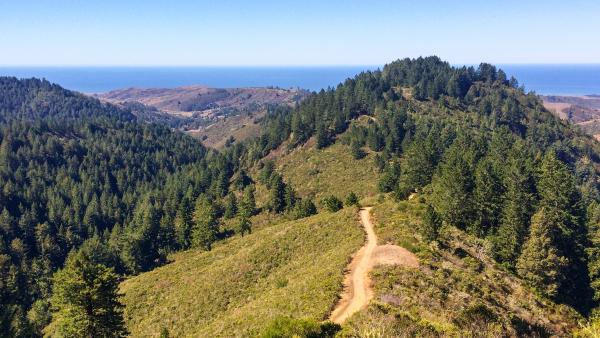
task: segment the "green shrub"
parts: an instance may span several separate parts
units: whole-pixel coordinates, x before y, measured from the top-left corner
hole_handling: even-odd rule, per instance
[[[294,337],[307,338],[333,338],[337,332],[342,328],[338,325],[331,322],[319,322],[309,319],[294,319],[285,317],[281,317],[273,321],[265,330],[261,336],[263,338],[290,338]]]
[[[331,195],[322,199],[322,203],[328,211],[332,212],[336,212],[342,209],[343,208],[343,204],[341,200],[336,197],[332,195]]]

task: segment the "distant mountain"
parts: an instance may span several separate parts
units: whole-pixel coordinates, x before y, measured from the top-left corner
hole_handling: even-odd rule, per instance
[[[596,95],[576,96],[541,96],[545,107],[549,110],[555,112],[561,119],[568,120],[577,126],[586,133],[600,140],[600,96]]]

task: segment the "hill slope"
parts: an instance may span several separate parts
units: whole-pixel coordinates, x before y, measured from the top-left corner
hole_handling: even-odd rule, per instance
[[[306,317],[318,320],[324,319],[333,305],[340,290],[344,269],[350,256],[362,243],[363,234],[352,208],[335,213],[326,213],[301,220],[274,224],[244,237],[236,237],[217,245],[211,252],[191,251],[175,255],[172,263],[128,280],[122,284],[121,290],[125,293],[123,300],[126,306],[126,322],[133,336],[157,336],[163,326],[174,337],[240,337],[255,336],[274,319],[280,316]]]

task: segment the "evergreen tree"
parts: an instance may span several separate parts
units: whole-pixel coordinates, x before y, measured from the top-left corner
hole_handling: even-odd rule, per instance
[[[251,227],[252,225],[249,219],[244,215],[240,215],[237,224],[236,228],[237,232],[241,234],[242,238],[243,237],[245,233],[251,233]]]
[[[191,203],[189,199],[186,195],[181,201],[174,220],[175,234],[175,238],[179,248],[184,249],[190,248],[191,243],[191,231],[193,223],[192,212],[193,214],[193,208]]]
[[[361,150],[361,146],[358,142],[354,141],[351,144],[351,153],[354,159],[358,160],[364,158],[366,155],[362,149]]]
[[[204,196],[202,196],[197,199],[193,216],[193,226],[191,232],[191,243],[193,247],[198,247],[210,251],[213,243],[216,239],[218,228],[215,206]]]
[[[504,188],[501,179],[495,170],[492,163],[489,160],[485,159],[479,162],[475,170],[474,177],[475,184],[474,195],[474,199],[476,214],[475,225],[471,228],[471,232],[479,236],[484,236],[490,233],[494,233],[499,225],[502,211],[503,195]]]
[[[224,212],[223,217],[227,219],[229,219],[234,218],[237,214],[238,211],[237,200],[234,194],[230,193],[225,199]]]
[[[329,212],[336,212],[342,209],[343,207],[343,202],[335,196],[331,195],[323,198],[322,203]]]
[[[431,205],[428,205],[425,213],[423,218],[423,222],[420,228],[421,234],[426,241],[432,241],[438,238],[439,231],[442,225],[442,221],[439,215]]]
[[[253,184],[245,188],[241,201],[239,205],[239,214],[248,217],[253,216],[256,212],[256,204],[254,194],[255,189]]]
[[[555,244],[554,232],[558,231],[558,226],[548,217],[546,209],[542,208],[533,216],[528,240],[524,243],[522,252],[517,262],[517,271],[522,278],[544,295],[551,297],[556,297],[559,290],[566,277],[565,270],[569,262],[567,258],[561,255]]]
[[[500,224],[496,233],[491,238],[495,257],[499,262],[504,263],[510,267],[514,266],[521,250],[521,246],[527,235],[528,226],[535,207],[535,198],[534,193],[535,189],[530,167],[530,162],[527,158],[525,144],[518,142],[510,151],[504,176],[504,185],[506,189],[504,196],[504,201]]]
[[[315,205],[312,200],[308,199],[303,199],[296,203],[296,206],[294,210],[294,219],[298,219],[306,217],[313,215],[317,213],[317,209]]]
[[[472,194],[474,185],[471,166],[465,153],[465,150],[459,142],[455,142],[444,155],[444,158],[435,175],[432,182],[433,190],[432,199],[436,208],[444,220],[449,224],[464,228],[473,221],[474,211],[473,198]]]
[[[84,338],[93,337],[123,337],[127,334],[124,323],[122,310],[123,306],[118,302],[118,278],[111,268],[96,263],[87,254],[79,253],[73,253],[69,257],[64,268],[55,273],[53,280],[53,294],[51,299],[52,321],[44,331],[47,336],[58,337],[80,337]]]
[[[286,208],[286,211],[290,211],[293,210],[297,200],[296,193],[293,188],[289,185],[286,185],[285,188],[284,196],[284,200]]]
[[[359,199],[357,195],[353,192],[350,192],[347,196],[345,200],[345,205],[348,206],[355,206],[359,207],[360,205]]]
[[[278,174],[274,174],[272,179],[270,196],[270,200],[269,204],[272,211],[276,213],[281,213],[284,211],[286,206],[285,201],[285,185],[280,175]]]

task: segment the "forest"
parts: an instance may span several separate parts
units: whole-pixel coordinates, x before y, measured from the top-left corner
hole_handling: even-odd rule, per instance
[[[585,316],[592,312],[600,299],[600,211],[597,181],[599,145],[544,109],[536,93],[526,93],[517,81],[488,63],[475,67],[453,67],[436,57],[397,60],[376,71],[365,72],[336,86],[313,94],[294,107],[270,107],[262,123],[262,136],[232,145],[220,152],[203,147],[200,142],[160,124],[138,121],[131,112],[64,89],[43,80],[0,79],[0,331],[15,337],[50,335],[79,336],[77,319],[96,319],[84,329],[98,336],[123,336],[122,311],[110,296],[99,300],[98,308],[107,310],[94,315],[73,309],[71,295],[86,293],[73,280],[92,275],[87,287],[101,286],[109,295],[115,294],[118,280],[165,264],[170,252],[192,248],[210,250],[213,242],[231,235],[219,227],[221,219],[236,219],[236,233],[251,232],[250,216],[259,212],[285,213],[296,219],[318,212],[311,198],[300,198],[265,156],[278,147],[292,149],[314,138],[316,148],[325,148],[338,141],[349,145],[355,159],[363,157],[365,151],[376,152],[375,161],[382,174],[379,190],[403,201],[416,191],[432,196],[422,235],[434,241],[442,221],[486,240],[498,264],[517,275],[546,298],[573,306]],[[268,211],[256,208],[254,180],[247,173],[253,168],[259,168],[258,180],[269,188]],[[328,210],[338,210],[341,201],[330,198],[324,201]],[[366,126],[350,123],[362,114],[371,117]]]

